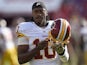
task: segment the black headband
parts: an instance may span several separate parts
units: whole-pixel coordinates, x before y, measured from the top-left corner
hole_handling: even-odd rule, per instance
[[[34,8],[45,8],[46,10],[45,4],[44,6],[43,2],[35,2],[32,7],[32,11]]]

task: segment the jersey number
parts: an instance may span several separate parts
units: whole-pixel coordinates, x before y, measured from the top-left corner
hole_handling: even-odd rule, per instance
[[[41,55],[40,50],[35,57],[35,59],[43,59],[44,56],[49,59],[50,58],[54,58],[55,56],[55,51],[51,49],[53,53],[54,54],[50,54],[49,52],[49,48],[47,46],[44,50],[43,48],[44,53],[45,54]],[[33,43],[34,43],[35,46],[36,44],[36,47],[39,42],[39,39],[35,39]]]

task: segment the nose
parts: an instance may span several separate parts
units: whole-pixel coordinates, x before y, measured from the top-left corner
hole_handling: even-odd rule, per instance
[[[39,13],[36,15],[40,16],[43,14]]]

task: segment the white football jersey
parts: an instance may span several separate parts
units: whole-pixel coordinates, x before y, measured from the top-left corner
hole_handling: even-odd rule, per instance
[[[18,30],[17,31],[19,35],[18,38],[18,45],[23,45],[28,44],[29,46],[29,51],[36,47],[38,43],[39,42],[46,39],[47,37],[48,39],[49,31],[50,31],[54,21],[51,20],[46,22],[48,22],[48,25],[44,28],[38,26],[33,22],[24,22],[18,25]],[[59,62],[59,58],[57,52],[52,49],[49,43],[48,42],[48,47],[44,49],[39,51],[35,57],[30,61],[30,65],[60,65]],[[24,39],[25,38],[27,39]]]

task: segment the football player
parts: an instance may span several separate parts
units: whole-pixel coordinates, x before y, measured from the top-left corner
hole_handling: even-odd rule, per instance
[[[45,6],[42,2],[35,2],[32,7],[32,21],[20,23],[17,27],[18,44],[18,49],[17,47],[18,55],[18,60],[20,64],[27,63],[25,62],[30,62],[30,65],[60,65],[59,59],[60,59],[64,62],[68,61],[69,57],[68,51],[67,48],[67,43],[66,45],[64,44],[63,46],[62,41],[60,44],[57,40],[57,42],[52,40],[51,39],[49,35],[49,33],[52,29],[54,26],[55,25],[53,20],[49,20],[48,18],[48,14],[47,10]],[[64,26],[61,24],[62,27],[61,28]],[[61,19],[58,20],[62,21]],[[62,32],[64,32],[63,30]]]
[[[5,28],[3,24],[3,27],[0,23],[0,51],[1,49],[0,56],[0,65],[19,65],[17,58],[17,54],[15,45],[14,45],[12,33],[10,29],[6,27]],[[1,20],[0,22],[1,24]]]

